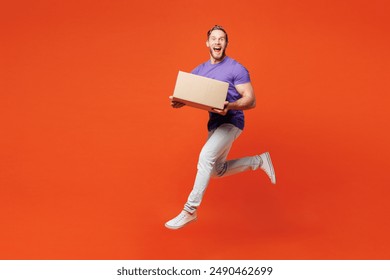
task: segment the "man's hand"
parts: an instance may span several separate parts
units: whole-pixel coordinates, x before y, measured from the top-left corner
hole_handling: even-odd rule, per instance
[[[170,105],[174,108],[180,108],[184,106],[185,106],[185,104],[180,102],[176,101],[173,100],[173,96],[169,96],[169,98],[171,101]]]
[[[229,109],[229,102],[227,101],[226,100],[224,104],[224,108],[223,110],[215,108],[212,108],[213,112],[217,113],[224,116],[226,115]]]

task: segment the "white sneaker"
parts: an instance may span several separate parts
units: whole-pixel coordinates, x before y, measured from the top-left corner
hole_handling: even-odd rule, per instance
[[[262,160],[262,165],[259,167],[267,174],[271,181],[271,183],[276,184],[276,178],[270,155],[268,152],[266,152],[260,155],[260,156]]]
[[[197,219],[197,215],[196,211],[192,214],[191,214],[184,210],[182,210],[182,212],[177,216],[173,219],[169,221],[165,224],[166,227],[170,229],[178,229],[183,227],[189,223],[194,221]]]

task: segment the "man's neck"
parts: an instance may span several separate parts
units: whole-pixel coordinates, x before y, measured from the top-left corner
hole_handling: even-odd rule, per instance
[[[225,55],[220,59],[214,59],[211,55],[210,58],[210,63],[213,64],[217,64],[223,61],[227,56]]]

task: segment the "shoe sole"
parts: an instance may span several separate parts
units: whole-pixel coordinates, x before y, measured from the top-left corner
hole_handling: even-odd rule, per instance
[[[166,224],[165,223],[165,227],[172,230],[176,230],[181,228],[191,223],[196,221],[197,219],[197,217],[184,224],[180,226],[175,226],[177,227],[173,226],[170,226]]]
[[[273,166],[270,155],[267,151],[266,153],[265,153],[268,164],[270,168],[271,174],[271,179],[270,177],[271,183],[276,184],[276,178]]]

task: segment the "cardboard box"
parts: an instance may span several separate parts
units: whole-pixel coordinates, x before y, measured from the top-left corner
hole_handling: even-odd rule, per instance
[[[223,109],[227,94],[229,84],[228,83],[209,78],[204,77],[180,71],[179,71],[173,95],[173,100],[183,103],[189,106],[205,110],[211,111],[212,108]]]

